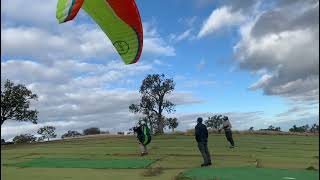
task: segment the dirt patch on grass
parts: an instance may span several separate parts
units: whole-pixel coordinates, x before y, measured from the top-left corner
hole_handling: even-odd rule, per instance
[[[149,177],[153,176],[157,176],[163,173],[163,168],[161,167],[156,167],[147,169],[146,170],[142,172],[142,176]]]
[[[192,180],[190,178],[184,177],[180,174],[175,176],[174,176],[173,180]]]
[[[40,153],[29,153],[24,155],[23,155],[11,158],[9,159],[15,159],[27,157],[29,156],[40,155]]]
[[[139,156],[139,154],[137,153],[112,153],[114,154],[109,153],[104,155],[109,156]]]

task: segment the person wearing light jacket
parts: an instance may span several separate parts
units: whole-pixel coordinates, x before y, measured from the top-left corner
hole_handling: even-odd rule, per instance
[[[230,147],[230,148],[234,148],[235,144],[234,146],[234,141],[232,135],[232,129],[231,131],[232,126],[230,122],[228,117],[226,116],[225,116],[221,119],[223,119],[223,124],[222,128],[221,128],[218,130],[220,131],[222,130],[220,129],[224,129],[226,138],[229,142],[231,146]]]

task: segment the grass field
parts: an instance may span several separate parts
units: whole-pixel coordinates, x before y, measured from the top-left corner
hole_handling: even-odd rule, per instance
[[[200,154],[198,150],[193,136],[179,135],[164,135],[160,136],[154,136],[149,148],[149,155],[144,157],[138,157],[138,145],[134,136],[102,136],[35,144],[21,145],[9,145],[1,147],[1,179],[10,180],[58,180],[62,179],[75,180],[104,180],[108,179],[113,180],[142,180],[146,179],[155,180],[174,180],[179,173],[198,167],[202,162]],[[237,147],[233,149],[229,149],[225,137],[222,135],[210,135],[209,140],[209,147],[214,165],[210,168],[233,167],[257,167],[270,168],[293,169],[305,169],[312,166],[314,168],[319,169],[319,136],[268,135],[244,135],[236,134],[234,137]],[[106,160],[117,160],[136,159],[155,160],[148,168],[136,169],[102,169],[80,168],[56,168],[34,167],[18,167],[13,164],[28,161],[39,158],[58,159]]]

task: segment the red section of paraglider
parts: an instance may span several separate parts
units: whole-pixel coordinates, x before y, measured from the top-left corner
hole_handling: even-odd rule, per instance
[[[85,0],[75,0],[74,5],[73,3],[71,11],[70,13],[65,21],[65,22],[70,20],[74,19],[74,18],[77,14],[80,8],[81,8],[84,1]]]
[[[136,57],[130,64],[136,63],[139,59],[142,51],[143,43],[143,30],[140,15],[138,9],[134,0],[106,0],[108,4],[112,7],[113,10],[117,15],[120,18],[135,30],[139,39],[138,50]]]

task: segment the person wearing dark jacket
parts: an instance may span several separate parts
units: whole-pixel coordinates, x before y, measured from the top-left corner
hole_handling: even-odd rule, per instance
[[[197,120],[197,124],[195,127],[195,138],[198,144],[199,151],[201,152],[204,162],[205,163],[201,164],[201,167],[205,166],[209,166],[212,165],[211,160],[210,154],[208,148],[208,134],[207,127],[201,122],[203,121],[201,117],[200,116]]]

